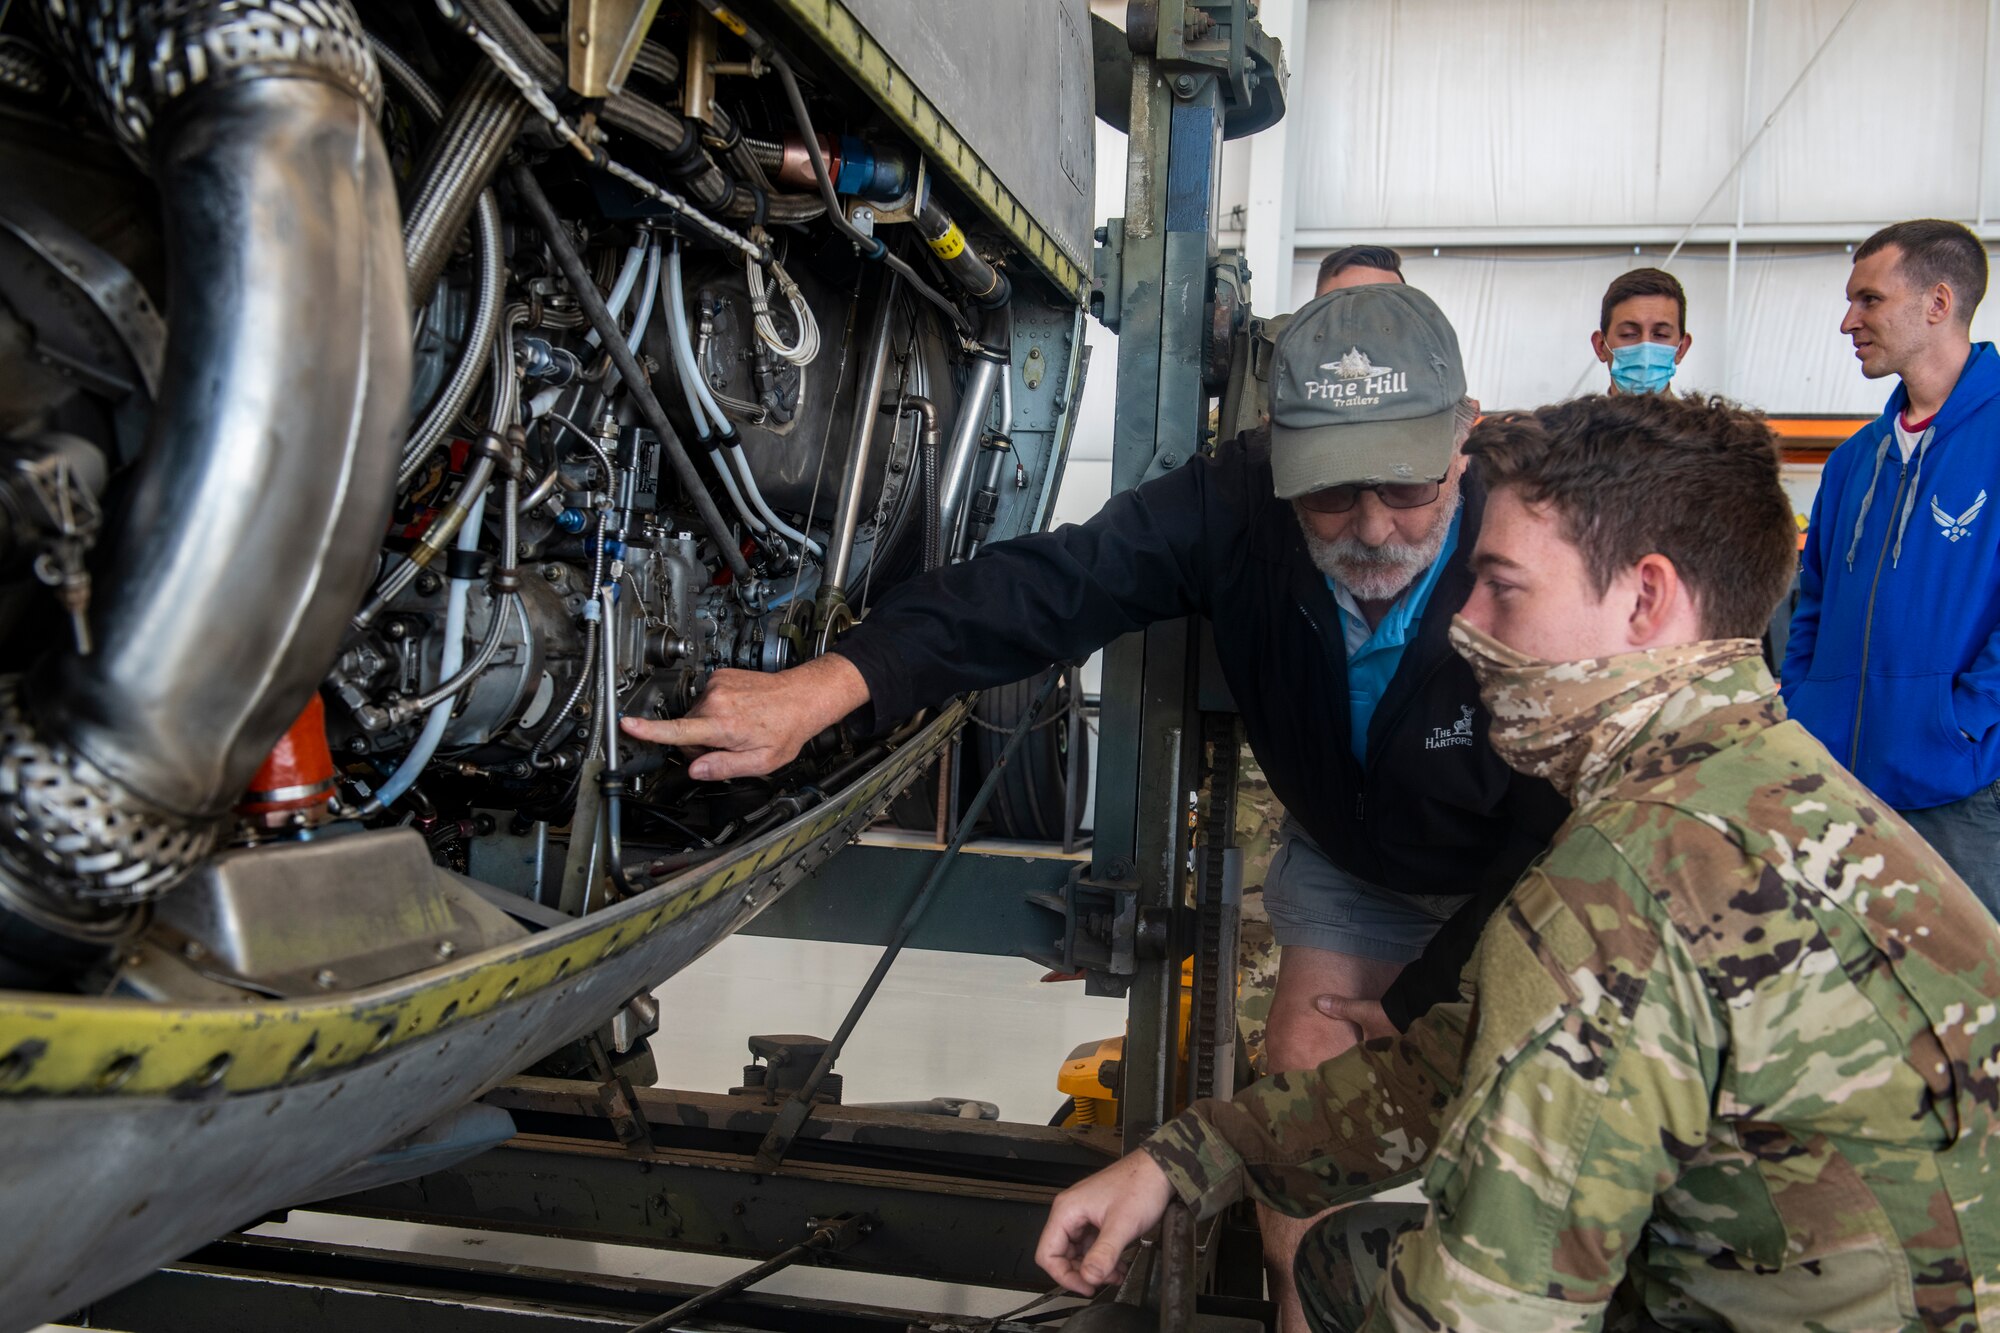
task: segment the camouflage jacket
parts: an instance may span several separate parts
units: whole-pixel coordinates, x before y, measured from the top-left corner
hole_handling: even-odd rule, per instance
[[[1541,1330],[1599,1328],[1611,1302],[1654,1327],[1755,1329],[2000,1328],[2000,929],[1935,853],[1784,714],[1767,671],[1755,659],[1738,661],[1680,691],[1625,748],[1489,924],[1467,973],[1471,1003],[1438,1007],[1399,1039],[1377,1040],[1306,1073],[1274,1075],[1227,1102],[1200,1103],[1145,1144],[1183,1198],[1207,1215],[1244,1194],[1301,1216],[1421,1172],[1429,1219],[1398,1245],[1367,1322],[1370,1329]]]

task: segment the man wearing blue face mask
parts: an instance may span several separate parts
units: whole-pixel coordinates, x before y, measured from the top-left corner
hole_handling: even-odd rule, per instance
[[[1642,268],[1623,273],[1608,286],[1600,306],[1600,329],[1590,336],[1596,357],[1610,368],[1613,394],[1651,394],[1665,391],[1692,343],[1686,331],[1686,296],[1680,283],[1671,274],[1656,268]]]

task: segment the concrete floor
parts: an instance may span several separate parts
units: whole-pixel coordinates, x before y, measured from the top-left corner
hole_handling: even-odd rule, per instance
[[[1061,1100],[1053,1082],[1059,1065],[1073,1047],[1123,1030],[1124,1002],[1083,996],[1081,983],[1041,984],[1042,969],[1023,960],[909,951],[903,953],[859,1025],[839,1066],[848,1102],[964,1097],[994,1102],[1009,1119],[1045,1124]],[[830,1037],[880,954],[876,947],[734,936],[660,988],[661,1033],[653,1042],[663,1086],[718,1092],[740,1082],[750,1034],[796,1032]],[[284,1224],[258,1228],[264,1234],[690,1283],[718,1283],[750,1265],[742,1261],[587,1242],[570,1242],[299,1212]],[[992,1316],[1024,1304],[1026,1294],[802,1268],[773,1277],[760,1289],[935,1312]]]

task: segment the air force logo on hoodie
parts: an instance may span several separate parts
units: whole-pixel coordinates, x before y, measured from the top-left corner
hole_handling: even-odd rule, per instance
[[[1969,534],[1970,526],[1980,514],[1987,499],[1987,493],[1983,488],[1970,507],[1955,517],[1950,515],[1940,504],[1935,494],[1931,502],[1932,517],[1942,530],[1942,535],[1949,541],[1955,543]]]

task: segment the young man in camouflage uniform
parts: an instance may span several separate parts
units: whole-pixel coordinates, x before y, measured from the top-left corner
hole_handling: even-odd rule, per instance
[[[1473,563],[1480,580],[1453,632],[1493,715],[1493,743],[1511,765],[1549,778],[1574,799],[1574,813],[1487,926],[1466,976],[1471,1004],[1437,1006],[1402,1037],[1373,1040],[1305,1074],[1278,1074],[1226,1102],[1198,1103],[1127,1159],[1058,1196],[1037,1257],[1069,1289],[1086,1292],[1117,1275],[1125,1246],[1151,1227],[1175,1195],[1206,1216],[1244,1194],[1304,1214],[1421,1173],[1428,1206],[1366,1205],[1333,1215],[1300,1247],[1298,1287],[1317,1329],[2000,1329],[2000,929],[1938,855],[1785,715],[1754,638],[1789,577],[1792,524],[1768,431],[1726,404],[1658,398],[1590,398],[1482,426],[1467,445],[1491,492]]]

